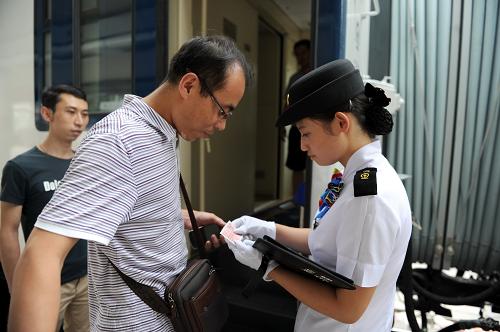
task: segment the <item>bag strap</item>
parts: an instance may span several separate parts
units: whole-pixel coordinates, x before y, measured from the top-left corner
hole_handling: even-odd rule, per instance
[[[207,255],[203,241],[202,235],[195,217],[185,185],[181,173],[180,176],[180,185],[186,206],[190,219],[191,223],[195,236],[199,252],[200,258],[206,258]]]
[[[166,314],[170,319],[173,315],[173,310],[151,287],[138,282],[125,274],[114,265],[108,257],[108,260],[129,288],[146,304],[155,311],[159,313]],[[181,174],[180,177],[180,185],[191,221],[192,227],[195,232],[195,234],[200,252],[200,256],[206,257],[206,254],[202,238],[190,201]]]
[[[111,264],[127,285],[140,299],[152,309],[157,312],[162,314],[166,314],[170,319],[172,316],[172,308],[168,306],[166,302],[154,291],[152,287],[142,284],[131,278],[125,274],[114,265],[108,258]]]

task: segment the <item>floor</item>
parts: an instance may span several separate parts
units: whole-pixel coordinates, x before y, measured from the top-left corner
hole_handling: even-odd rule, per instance
[[[427,315],[428,323],[428,332],[436,332],[450,325],[459,320],[476,320],[479,316],[479,308],[467,306],[458,306],[442,305],[451,310],[453,318],[436,315],[432,312]],[[403,296],[400,292],[397,296],[397,299],[395,307],[395,323],[392,332],[411,332],[406,315],[404,304],[402,301]],[[490,317],[500,322],[500,314],[497,313],[485,312],[484,317]],[[475,332],[484,331],[481,329],[469,329],[470,332],[474,331]],[[421,324],[419,313],[417,312],[416,314],[419,324]]]

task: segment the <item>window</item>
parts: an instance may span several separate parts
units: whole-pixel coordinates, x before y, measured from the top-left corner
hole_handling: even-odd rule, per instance
[[[80,85],[87,94],[89,102],[89,109],[91,113],[108,113],[114,110],[120,105],[124,93],[132,93],[132,0],[109,0],[105,1],[87,0],[82,0],[80,4],[80,45],[79,49],[80,55]]]
[[[41,94],[44,88],[54,84],[71,84],[82,88],[87,94],[89,105],[90,118],[89,127],[120,105],[124,94],[131,93],[144,97],[158,85],[166,74],[167,62],[167,0],[108,0],[104,1],[92,0],[42,0],[35,2],[35,121],[37,130],[47,130],[47,125],[39,115]]]

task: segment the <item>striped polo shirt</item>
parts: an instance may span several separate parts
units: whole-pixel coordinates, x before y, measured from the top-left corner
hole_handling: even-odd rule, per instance
[[[53,197],[40,215],[35,226],[48,231],[70,237],[88,240],[88,267],[91,331],[174,331],[167,316],[155,312],[140,300],[121,279],[107,259],[112,261],[120,270],[137,281],[153,287],[162,297],[166,286],[185,267],[187,259],[187,249],[184,236],[179,189],[179,170],[176,151],[177,138],[175,129],[137,96],[125,95],[123,105],[92,127],[78,149],[70,167]]]

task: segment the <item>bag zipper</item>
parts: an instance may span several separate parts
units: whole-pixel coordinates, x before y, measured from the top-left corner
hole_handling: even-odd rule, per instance
[[[176,315],[176,308],[175,303],[173,299],[172,293],[170,292],[169,291],[167,298],[168,296],[168,300],[170,307],[171,311],[171,315],[173,319]]]
[[[197,260],[188,267],[188,270],[184,271],[181,279],[176,278],[174,282],[170,285],[167,297],[168,297],[168,301],[170,305],[172,317],[176,317],[175,316],[177,312],[172,290],[174,288],[180,283],[183,282],[186,277],[186,275],[201,264],[204,264],[205,260]],[[216,271],[211,266],[209,273],[209,275],[214,272]]]

